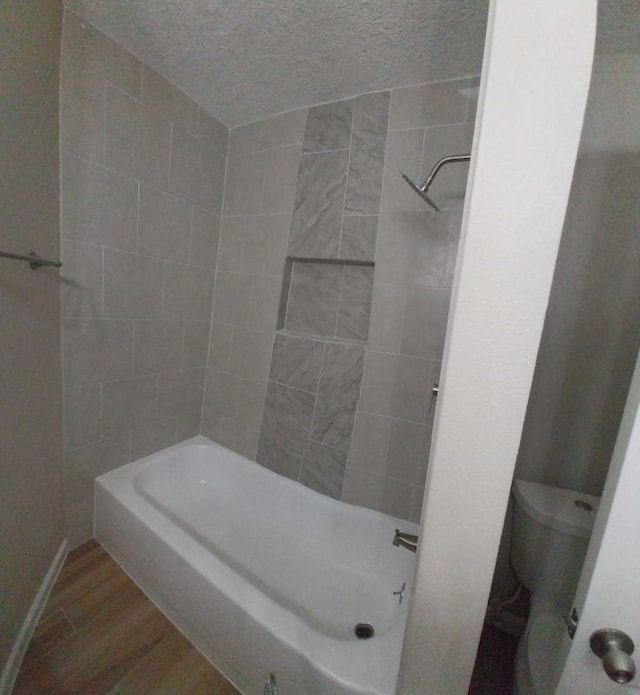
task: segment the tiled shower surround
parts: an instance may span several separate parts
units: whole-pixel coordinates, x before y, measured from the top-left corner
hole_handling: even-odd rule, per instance
[[[433,416],[431,389],[438,382],[468,167],[460,163],[443,169],[431,190],[443,213],[432,212],[399,177],[400,170],[421,181],[442,155],[470,152],[473,131],[475,78],[397,89],[287,113],[232,130],[230,136],[207,380],[203,417],[203,432],[220,443],[326,494],[406,518],[420,519]],[[373,281],[364,294],[350,294],[348,274],[360,274]]]
[[[69,11],[65,12],[61,89],[63,287],[63,337],[67,530],[73,546],[91,535],[92,477],[200,432],[222,444],[329,495],[406,518],[419,519],[431,433],[431,387],[438,381],[468,165],[443,168],[431,191],[443,214],[432,212],[399,177],[400,170],[420,181],[440,156],[470,151],[473,126],[475,78],[391,90],[285,113],[231,131],[130,53]]]
[[[64,15],[61,78],[61,190],[64,417],[67,532],[73,546],[92,535],[93,477],[200,432],[201,413],[218,242],[220,209],[226,162],[228,130],[151,69],[69,10]]]

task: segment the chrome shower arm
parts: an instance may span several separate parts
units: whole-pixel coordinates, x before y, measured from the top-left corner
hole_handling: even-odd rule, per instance
[[[452,155],[443,157],[435,164],[426,180],[420,188],[425,192],[428,190],[439,171],[445,165],[450,163],[470,161],[471,155],[469,154],[465,154],[461,155]]]
[[[415,192],[429,205],[435,210],[439,212],[440,210],[434,202],[430,198],[427,193],[436,176],[441,168],[448,163],[469,161],[471,157],[470,153],[469,154],[456,155],[446,156],[442,158],[435,164],[427,178],[421,186],[418,186],[412,179],[402,172],[400,172],[402,177]]]

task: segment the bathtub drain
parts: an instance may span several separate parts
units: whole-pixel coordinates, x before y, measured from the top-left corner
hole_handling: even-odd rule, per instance
[[[369,624],[360,623],[355,625],[354,630],[355,636],[359,639],[368,639],[374,636],[374,630],[373,626]]]

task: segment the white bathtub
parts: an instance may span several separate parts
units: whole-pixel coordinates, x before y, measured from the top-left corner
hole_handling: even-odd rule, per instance
[[[266,469],[200,436],[101,476],[96,481],[95,534],[98,540],[184,633],[246,695],[262,695],[266,674],[275,672],[279,695],[391,695],[395,688],[415,560],[413,552],[392,545],[395,528],[417,534],[416,525],[330,499]],[[360,623],[373,625],[375,636],[365,640],[355,638],[354,627]],[[402,604],[397,593],[405,583]]]

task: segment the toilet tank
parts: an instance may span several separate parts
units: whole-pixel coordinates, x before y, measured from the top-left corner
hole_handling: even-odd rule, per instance
[[[572,603],[598,506],[600,497],[517,479],[513,483],[513,492],[515,500],[511,557],[514,570],[525,587],[531,591],[533,597],[551,603],[561,611],[568,611]]]

